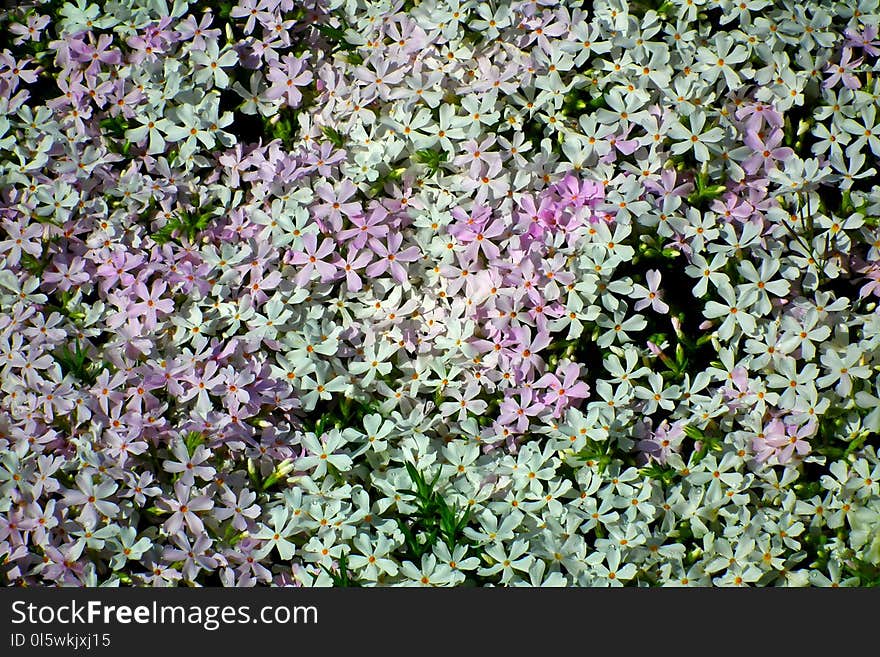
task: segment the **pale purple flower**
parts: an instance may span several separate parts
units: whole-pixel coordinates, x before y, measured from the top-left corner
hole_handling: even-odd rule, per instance
[[[204,533],[191,543],[187,536],[177,533],[171,539],[176,547],[167,547],[163,550],[162,558],[170,562],[183,562],[182,571],[184,578],[193,582],[201,570],[211,571],[218,566],[218,560],[211,553],[210,549],[214,542]]]
[[[401,263],[413,262],[421,258],[421,251],[418,246],[413,245],[401,250],[400,248],[403,242],[403,236],[399,233],[390,233],[385,243],[373,238],[368,242],[379,259],[366,267],[366,274],[371,277],[375,277],[389,270],[395,281],[402,283],[406,280],[407,270]]]
[[[162,297],[168,287],[164,280],[154,280],[149,290],[143,281],[137,281],[134,285],[134,293],[142,301],[132,304],[128,309],[128,316],[135,318],[144,318],[144,326],[148,330],[156,326],[157,320],[157,313],[171,313],[174,309],[174,303],[172,299]]]
[[[578,363],[568,362],[555,373],[548,373],[539,378],[533,385],[537,388],[548,388],[549,392],[544,397],[545,403],[555,405],[553,417],[560,417],[564,409],[576,401],[587,398],[590,393],[590,388],[587,383],[579,380],[581,373],[581,367]]]
[[[64,495],[64,501],[68,506],[80,506],[79,515],[82,522],[89,526],[96,526],[100,516],[111,518],[115,517],[119,510],[119,506],[107,500],[119,487],[113,480],[103,480],[96,484],[91,476],[81,472],[76,478],[77,489],[67,490]]]
[[[214,517],[222,521],[231,518],[231,524],[238,531],[246,530],[249,522],[259,517],[261,510],[260,506],[254,503],[257,497],[255,493],[247,489],[240,490],[238,497],[228,488],[222,495],[223,507],[216,507],[213,512]]]
[[[852,60],[852,49],[848,47],[843,47],[841,54],[840,59],[837,63],[829,62],[826,66],[826,73],[830,74],[823,82],[822,86],[827,89],[835,86],[838,82],[842,82],[843,86],[848,89],[857,89],[861,87],[861,82],[858,77],[854,74],[854,70],[862,63],[862,58]]]
[[[511,394],[502,401],[499,408],[500,412],[497,421],[502,425],[512,425],[514,430],[518,433],[525,433],[530,423],[530,418],[538,415],[546,409],[546,405],[535,398],[535,394],[533,390],[527,388],[519,390],[518,395]]]
[[[373,254],[366,250],[362,251],[352,248],[345,257],[336,262],[336,265],[339,269],[340,274],[344,274],[347,288],[349,292],[359,292],[363,287],[363,281],[357,272],[369,264],[373,259]]]
[[[646,277],[647,287],[637,284],[633,286],[632,298],[638,299],[634,306],[635,311],[639,311],[649,307],[654,311],[661,314],[665,314],[669,312],[669,306],[662,299],[662,295],[660,291],[661,273],[657,270],[648,270],[645,275]]]
[[[847,40],[846,42],[848,46],[862,48],[864,53],[875,57],[880,56],[880,40],[877,39],[880,28],[876,25],[866,25],[861,32],[851,26],[843,30]]]
[[[309,233],[302,237],[304,251],[293,252],[287,257],[290,263],[301,267],[295,277],[296,284],[303,288],[310,281],[313,272],[317,271],[322,282],[330,281],[337,272],[337,266],[328,258],[335,253],[336,243],[330,238],[323,239],[319,246],[317,234]]]
[[[179,482],[192,487],[196,477],[209,482],[216,473],[216,469],[208,465],[204,465],[212,456],[211,452],[203,445],[198,445],[191,456],[183,440],[177,440],[172,444],[171,449],[173,455],[176,460],[165,460],[162,465],[164,471],[180,475]]]
[[[284,56],[281,61],[271,66],[267,74],[267,78],[272,84],[266,92],[266,98],[273,99],[285,97],[287,104],[291,107],[298,107],[302,98],[302,94],[299,88],[308,85],[313,79],[312,72],[304,68],[306,58],[300,59],[291,54]]]
[[[214,505],[213,501],[206,495],[199,495],[197,490],[179,480],[174,486],[175,498],[160,499],[158,503],[172,512],[171,516],[164,522],[163,527],[168,534],[177,534],[185,525],[193,535],[200,535],[204,530],[204,523],[196,513],[212,509]]]

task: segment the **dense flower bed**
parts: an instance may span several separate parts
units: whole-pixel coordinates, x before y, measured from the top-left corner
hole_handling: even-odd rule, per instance
[[[880,583],[880,247],[878,1],[821,3],[756,0],[411,2],[254,0],[233,2],[51,0],[5,14],[0,33],[0,580],[10,585],[867,585]]]

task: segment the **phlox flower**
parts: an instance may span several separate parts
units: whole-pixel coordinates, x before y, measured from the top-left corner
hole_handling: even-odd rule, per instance
[[[266,98],[271,99],[285,98],[287,105],[294,108],[298,107],[302,98],[302,93],[299,88],[308,85],[314,78],[312,72],[304,67],[307,58],[299,58],[291,54],[284,56],[281,60],[270,67],[266,77],[272,83],[265,93]]]
[[[317,271],[322,282],[330,281],[337,271],[337,266],[331,261],[330,256],[335,254],[336,246],[335,242],[329,238],[324,239],[318,245],[318,236],[312,232],[302,236],[303,251],[297,251],[290,254],[287,259],[292,264],[301,266],[295,278],[296,284],[303,288],[310,281],[313,272]]]
[[[377,276],[386,271],[390,272],[394,280],[402,284],[406,280],[407,271],[403,263],[414,262],[422,256],[419,247],[415,245],[400,249],[403,242],[403,236],[399,233],[390,233],[384,243],[376,238],[370,239],[369,244],[378,259],[366,268],[366,274],[372,278]]]
[[[352,460],[347,454],[337,453],[347,442],[342,432],[335,430],[323,435],[319,438],[312,433],[304,433],[302,440],[303,445],[307,451],[305,455],[296,460],[295,464],[296,470],[312,471],[313,476],[319,477],[326,473],[328,465],[333,466],[337,471],[344,472],[351,468]]]
[[[539,378],[533,385],[537,388],[547,388],[548,392],[544,398],[545,403],[554,405],[553,417],[561,417],[564,410],[570,405],[578,400],[587,398],[590,393],[590,387],[586,382],[578,380],[581,375],[581,366],[573,362],[568,362],[555,373],[548,373]]]
[[[647,288],[639,284],[635,284],[633,290],[633,298],[639,299],[634,306],[635,311],[639,311],[650,306],[656,313],[665,314],[669,312],[669,305],[662,301],[659,288],[661,277],[659,270],[648,270],[646,273],[646,279],[648,284]]]

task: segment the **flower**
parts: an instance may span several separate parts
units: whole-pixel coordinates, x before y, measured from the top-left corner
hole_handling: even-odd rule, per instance
[[[0,73],[0,552],[4,581],[15,586],[327,586],[339,583],[385,586],[813,585],[864,583],[880,556],[874,533],[880,511],[880,468],[873,434],[880,428],[878,279],[880,194],[872,178],[878,153],[877,11],[871,2],[777,6],[763,0],[723,3],[706,14],[696,2],[647,12],[639,3],[600,2],[589,12],[562,2],[320,3],[244,0],[219,12],[159,11],[139,0],[133,3],[50,3],[10,9]]]
[[[708,145],[714,145],[722,139],[724,132],[719,126],[715,126],[704,132],[703,130],[705,126],[707,118],[705,113],[701,111],[695,111],[689,115],[690,128],[680,123],[673,124],[670,128],[668,133],[670,137],[679,141],[671,146],[671,152],[675,154],[681,154],[691,150],[698,162],[705,162],[709,160],[710,151]]]
[[[659,289],[661,274],[658,270],[648,270],[646,273],[647,287],[636,284],[633,289],[634,298],[639,299],[634,306],[635,311],[639,311],[650,306],[656,312],[663,314],[669,313],[669,307],[666,303],[662,301]]]
[[[263,545],[257,554],[262,558],[274,549],[282,560],[289,561],[296,552],[296,547],[288,538],[296,532],[297,518],[291,518],[289,510],[283,506],[276,506],[269,513],[271,527],[262,523],[258,532],[251,534],[252,538],[263,541]]]
[[[106,499],[118,488],[117,484],[111,480],[106,480],[96,484],[92,478],[83,473],[77,476],[76,480],[77,488],[65,492],[64,497],[65,503],[72,506],[79,506],[79,517],[82,523],[94,527],[99,519],[99,515],[104,517],[113,518],[119,510],[118,505]]]
[[[327,471],[329,465],[338,471],[346,471],[352,464],[351,457],[345,454],[334,453],[347,442],[343,434],[336,429],[318,438],[315,434],[307,433],[302,438],[303,444],[309,455],[302,457],[296,461],[295,465],[298,470],[313,470],[312,476],[322,477]]]
[[[198,490],[186,484],[182,481],[178,481],[174,486],[175,498],[161,498],[158,503],[168,508],[172,515],[164,522],[163,527],[168,534],[177,534],[185,525],[193,535],[200,535],[204,530],[204,523],[196,512],[211,510],[215,504],[207,495],[198,495]]]
[[[293,55],[286,55],[274,66],[270,67],[266,77],[272,84],[265,92],[266,98],[273,99],[284,97],[287,105],[295,108],[299,105],[303,95],[298,88],[308,85],[313,79],[313,74],[308,70],[304,70],[305,58],[299,58]]]

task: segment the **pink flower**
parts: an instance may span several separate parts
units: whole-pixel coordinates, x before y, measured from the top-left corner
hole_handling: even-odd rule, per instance
[[[155,280],[149,290],[142,281],[135,282],[134,291],[141,301],[130,306],[128,310],[128,316],[136,318],[145,317],[144,328],[149,331],[157,325],[157,312],[170,313],[174,310],[174,300],[161,298],[167,287],[165,280]]]
[[[822,87],[827,89],[835,86],[837,83],[842,81],[844,87],[848,89],[857,89],[861,87],[861,82],[854,74],[854,70],[862,63],[862,57],[852,61],[852,49],[847,47],[843,47],[840,61],[836,64],[830,61],[826,67],[826,72],[831,74],[823,83]]]
[[[337,189],[325,184],[316,185],[315,192],[325,202],[314,206],[314,214],[317,219],[329,222],[318,221],[322,230],[327,230],[328,226],[332,228],[334,232],[342,231],[343,217],[353,218],[362,214],[361,204],[356,201],[349,201],[357,192],[355,185],[346,178]]]
[[[502,401],[499,408],[498,422],[503,425],[510,425],[515,423],[514,428],[517,433],[524,433],[527,429],[530,422],[529,418],[538,415],[547,408],[544,404],[534,398],[535,394],[533,390],[525,388],[518,391],[519,400],[516,395],[511,394]]]
[[[318,247],[317,235],[312,232],[303,236],[302,240],[305,251],[295,252],[289,256],[289,262],[296,265],[302,265],[302,269],[297,274],[295,280],[298,286],[303,287],[309,282],[313,271],[317,270],[323,283],[331,280],[338,270],[336,265],[327,261],[328,256],[334,253],[337,244],[331,239],[324,239]]]
[[[500,256],[500,248],[491,240],[503,235],[508,228],[501,219],[496,219],[483,226],[465,227],[456,233],[457,239],[468,245],[464,251],[464,257],[468,260],[473,260],[481,250],[489,262]]]
[[[310,70],[303,70],[305,58],[300,59],[292,55],[286,55],[282,58],[283,66],[272,66],[267,73],[267,79],[274,84],[266,91],[266,97],[271,100],[286,96],[286,102],[292,108],[298,107],[302,98],[302,94],[298,88],[308,85],[314,78]]]
[[[389,231],[389,227],[387,223],[388,212],[383,206],[377,206],[367,214],[355,214],[349,218],[353,227],[338,232],[339,239],[343,241],[351,240],[349,245],[357,249],[362,249],[367,243],[370,238],[378,238],[385,237]]]
[[[806,456],[812,450],[806,439],[815,433],[817,424],[812,420],[799,427],[795,425],[784,425],[784,431],[779,431],[778,425],[772,433],[765,437],[766,444],[776,449],[776,457],[779,464],[789,463],[796,452],[800,456]]]
[[[569,362],[558,370],[557,374],[549,373],[544,375],[533,384],[536,388],[546,387],[551,391],[543,398],[546,404],[555,404],[553,417],[561,417],[562,411],[566,408],[575,400],[588,398],[590,391],[589,384],[578,380],[580,375],[580,364]]]
[[[776,168],[776,160],[784,161],[790,158],[795,152],[789,147],[779,147],[784,135],[782,130],[775,129],[765,136],[749,130],[744,138],[744,143],[755,152],[742,163],[743,169],[750,174],[756,174],[762,167],[766,173]]]
[[[139,255],[120,250],[115,252],[101,265],[97,269],[96,273],[103,279],[100,284],[101,289],[105,292],[118,283],[125,287],[131,286],[135,281],[135,276],[128,272],[140,265],[143,261],[143,257]]]
[[[421,256],[421,252],[418,246],[411,246],[401,251],[399,250],[404,237],[399,233],[391,233],[387,239],[387,244],[375,239],[371,239],[370,244],[379,259],[367,267],[366,274],[371,277],[376,277],[390,269],[392,277],[399,283],[404,283],[407,276],[407,269],[400,263],[417,261]]]
[[[771,106],[764,103],[759,102],[757,103],[747,104],[737,109],[735,115],[738,121],[746,121],[746,130],[756,132],[762,128],[765,122],[775,128],[781,127],[783,123],[783,118],[781,113]]]
[[[8,237],[7,239],[0,241],[0,253],[6,254],[6,265],[13,268],[20,262],[22,251],[34,257],[39,257],[42,253],[42,246],[39,240],[44,232],[43,226],[37,222],[26,224],[19,221],[15,222],[4,220],[2,224]]]
[[[31,14],[27,19],[27,24],[17,23],[12,23],[8,25],[8,29],[14,34],[20,35],[12,42],[16,45],[21,45],[25,40],[39,41],[41,33],[50,22],[50,17],[37,14]]]
[[[86,261],[79,257],[72,257],[68,263],[66,256],[62,259],[56,260],[55,265],[56,271],[46,270],[43,275],[43,283],[56,284],[54,287],[59,290],[66,291],[90,280],[90,276],[85,270]]]
[[[175,460],[165,460],[162,465],[164,471],[180,475],[180,482],[190,486],[194,484],[195,476],[207,482],[212,480],[216,473],[215,468],[203,464],[211,458],[212,454],[204,445],[198,445],[191,456],[184,440],[178,440],[173,443],[171,450]]]
[[[174,487],[176,499],[159,500],[159,504],[164,506],[173,513],[165,522],[163,527],[168,534],[177,534],[185,524],[193,535],[200,535],[204,530],[204,524],[195,512],[208,510],[214,507],[213,501],[205,495],[193,495],[192,489],[182,481],[178,481]]]
[[[336,265],[345,276],[347,288],[349,292],[357,292],[361,290],[363,286],[362,280],[358,274],[358,271],[369,264],[373,258],[373,254],[368,251],[359,251],[356,249],[349,249],[348,255],[344,258],[336,262]]]
[[[87,71],[88,74],[96,74],[100,69],[100,64],[119,65],[122,61],[121,52],[116,48],[111,49],[113,42],[112,36],[107,34],[103,34],[99,36],[97,43],[86,43],[78,39],[71,41],[71,53],[76,61],[89,64]]]
[[[532,338],[529,328],[525,327],[517,327],[510,330],[516,337],[518,341],[515,351],[519,357],[518,368],[523,374],[527,376],[534,370],[543,370],[544,362],[538,353],[550,344],[551,340],[549,333],[538,331],[536,335]]]
[[[867,25],[862,32],[857,31],[855,28],[851,27],[844,30],[844,35],[848,38],[846,42],[848,46],[862,48],[864,53],[875,57],[880,55],[880,40],[877,39],[879,26],[873,25]]]
[[[206,47],[206,39],[216,40],[222,33],[220,29],[208,29],[213,21],[213,17],[210,11],[202,15],[201,20],[197,21],[196,17],[192,15],[186,16],[188,17],[177,25],[178,37],[181,41],[190,41],[190,47],[192,51],[204,51]]]
[[[639,299],[634,306],[635,310],[639,311],[650,306],[653,311],[663,314],[669,313],[669,306],[662,300],[659,288],[661,277],[660,271],[654,270],[648,270],[646,273],[647,288],[639,284],[634,285],[633,298]]]
[[[671,453],[678,452],[685,436],[683,427],[684,421],[678,421],[670,426],[667,420],[663,420],[656,430],[652,432],[650,436],[639,441],[637,445],[638,449],[661,464],[665,464],[667,459]]]
[[[872,294],[876,296],[880,297],[880,267],[875,263],[861,270],[865,273],[868,282],[861,287],[859,294],[861,298],[865,298]]]
[[[593,207],[600,201],[604,200],[604,189],[599,183],[588,180],[581,180],[573,174],[569,173],[558,183],[552,189],[557,193],[563,203],[576,209],[578,209],[586,205]]]
[[[258,280],[254,280],[253,276],[247,288],[250,294],[259,302],[265,301],[268,297],[265,292],[276,288],[280,283],[282,279],[281,273],[277,270],[273,270],[264,276],[261,276]]]

